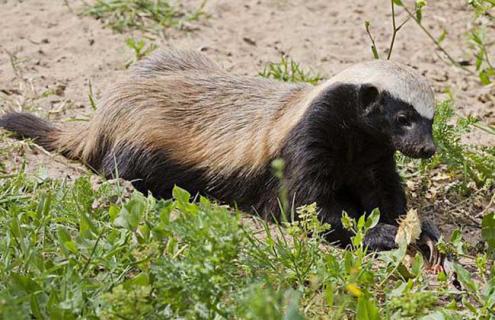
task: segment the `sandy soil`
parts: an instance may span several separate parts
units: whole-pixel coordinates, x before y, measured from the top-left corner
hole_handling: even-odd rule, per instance
[[[88,100],[89,86],[91,82],[96,97],[125,70],[125,65],[133,53],[125,46],[125,40],[131,36],[139,38],[144,36],[162,48],[177,47],[202,51],[232,72],[254,75],[261,71],[267,62],[278,61],[282,53],[287,54],[307,68],[314,69],[328,77],[353,63],[371,59],[370,42],[364,28],[364,21],[368,20],[382,56],[392,34],[389,2],[376,0],[343,1],[313,0],[209,0],[205,8],[209,17],[187,24],[188,31],[169,29],[160,36],[135,32],[117,34],[94,19],[80,14],[84,3],[78,0],[0,0],[0,109],[12,108],[29,110],[58,121],[88,117],[93,113]],[[476,78],[444,63],[442,57],[429,40],[414,23],[410,22],[399,32],[391,58],[416,67],[430,79],[440,99],[447,88],[453,92],[459,113],[476,115],[489,123],[495,123],[494,87],[482,87]],[[436,36],[445,27],[449,32],[444,44],[454,57],[464,61],[472,56],[466,46],[466,31],[470,28],[471,14],[467,9],[464,0],[430,1],[423,19]],[[26,148],[28,170],[35,172],[40,167],[45,167],[52,176],[77,175],[81,168],[56,156],[47,154],[34,148]],[[495,144],[494,139],[480,133],[474,133],[468,138],[476,143]],[[185,6],[194,7],[203,1],[187,0]],[[402,21],[406,16],[399,11],[398,21]],[[22,161],[15,158],[14,165]],[[0,142],[0,147],[5,146],[5,142]]]

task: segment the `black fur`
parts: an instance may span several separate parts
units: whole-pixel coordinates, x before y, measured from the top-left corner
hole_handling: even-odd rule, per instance
[[[263,170],[247,179],[243,178],[238,172],[226,177],[221,177],[217,183],[211,183],[206,171],[173,161],[168,153],[164,150],[155,150],[142,146],[136,147],[127,144],[117,146],[105,155],[99,164],[93,163],[100,173],[108,177],[119,177],[131,181],[136,189],[144,193],[150,192],[154,195],[161,198],[170,198],[172,194],[172,189],[176,185],[186,189],[192,194],[200,194],[212,197],[218,200],[234,204],[246,211],[256,211],[261,209],[261,203],[265,204],[272,198],[276,198],[277,193],[272,191],[277,189],[278,182],[271,173],[269,165]]]
[[[50,151],[54,151],[52,144],[52,135],[57,129],[48,122],[29,113],[19,113],[16,112],[12,113],[8,113],[0,118],[0,127],[5,129],[14,133],[17,138],[26,139],[33,139],[38,144]]]

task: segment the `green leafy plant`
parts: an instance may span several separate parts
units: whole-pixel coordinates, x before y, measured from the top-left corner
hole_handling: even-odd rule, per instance
[[[313,84],[316,84],[324,78],[321,75],[312,73],[312,72],[303,70],[299,64],[292,59],[286,56],[282,56],[280,62],[276,63],[270,63],[266,65],[263,71],[258,74],[261,76],[267,78],[271,78],[287,82],[305,82]]]
[[[391,7],[392,33],[390,44],[388,48],[387,59],[390,59],[398,32],[409,20],[413,20],[451,64],[463,70],[472,75],[477,74],[482,84],[487,85],[491,83],[495,77],[495,69],[492,63],[490,55],[490,49],[493,43],[488,37],[486,31],[492,28],[495,22],[492,11],[495,10],[495,5],[492,0],[473,0],[467,1],[474,11],[473,26],[469,34],[469,38],[475,62],[475,70],[466,66],[469,62],[462,63],[451,55],[442,45],[448,33],[445,29],[438,37],[433,35],[423,23],[423,13],[424,9],[427,5],[427,1],[423,0],[415,0],[412,5],[400,0],[390,0]],[[380,55],[376,45],[375,39],[372,34],[370,29],[371,27],[369,22],[365,20],[365,29],[371,41],[371,48],[372,54],[375,59],[379,59]],[[408,17],[399,24],[396,23],[396,7],[401,7],[406,13]]]
[[[459,117],[457,121],[453,123],[454,112],[452,100],[447,100],[437,105],[433,128],[433,133],[437,146],[438,151],[431,161],[423,161],[423,168],[431,169],[440,165],[446,165],[450,172],[459,176],[461,182],[465,185],[472,181],[479,187],[492,187],[495,183],[495,147],[487,146],[476,146],[462,142],[463,135],[471,131],[478,122],[474,117]]]
[[[145,30],[172,27],[178,27],[184,21],[196,20],[204,13],[203,10],[206,0],[193,12],[188,12],[183,10],[179,7],[174,5],[168,0],[97,0],[94,4],[88,5],[84,13],[102,21],[117,32],[123,32],[130,29],[138,29]]]
[[[493,12],[495,8],[495,2],[492,0],[469,0],[468,2],[475,12],[474,19],[474,26],[470,32],[470,39],[475,58],[475,66],[479,76],[481,83],[486,85],[492,83],[495,78],[495,69],[491,61],[490,50],[493,45],[492,39],[489,39],[487,31],[488,30],[492,29],[495,24],[495,20],[493,17]]]

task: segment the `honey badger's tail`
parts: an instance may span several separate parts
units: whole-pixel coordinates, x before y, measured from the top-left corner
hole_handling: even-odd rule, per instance
[[[81,145],[85,136],[83,128],[78,127],[73,130],[64,130],[57,127],[45,120],[28,113],[20,113],[14,112],[3,115],[0,119],[0,128],[3,128],[15,134],[15,137],[22,139],[32,139],[36,143],[49,151],[58,151],[68,158],[79,159],[80,155]]]

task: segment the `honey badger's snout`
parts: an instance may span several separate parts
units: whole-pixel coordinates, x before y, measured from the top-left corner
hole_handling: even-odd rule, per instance
[[[426,140],[420,148],[419,151],[419,156],[422,158],[429,158],[433,156],[436,152],[436,147],[434,143],[432,138],[428,138],[430,139],[426,139]]]
[[[420,158],[424,159],[431,158],[436,152],[436,146],[433,139],[431,135],[422,136],[418,135],[408,135],[397,138],[394,143],[395,148],[403,154],[409,157],[414,158]]]
[[[424,159],[432,157],[436,152],[436,147],[432,132],[432,120],[420,119],[405,129],[403,133],[399,135],[396,144],[396,148],[405,155],[414,158],[422,158]]]

